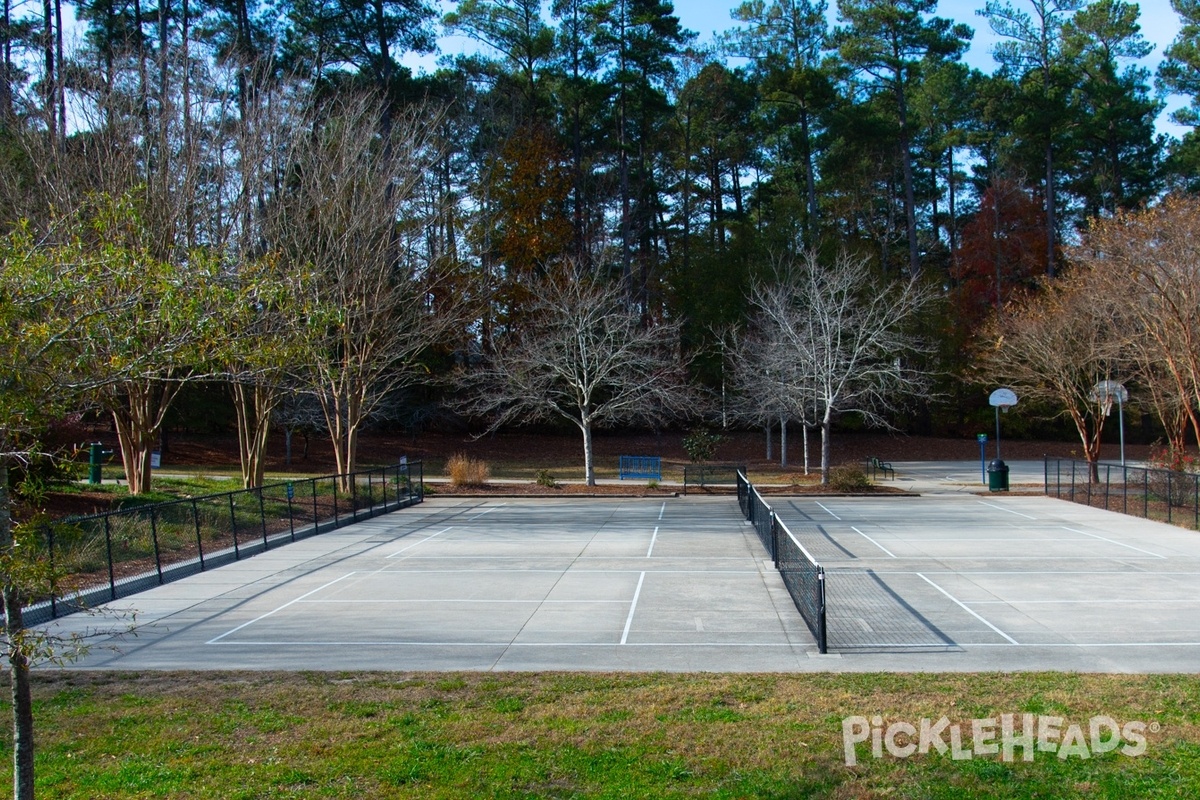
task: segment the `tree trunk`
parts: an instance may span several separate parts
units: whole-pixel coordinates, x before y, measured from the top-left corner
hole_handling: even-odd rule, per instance
[[[585,482],[587,486],[595,486],[594,459],[593,453],[592,430],[590,418],[585,416],[580,423],[580,427],[583,435],[585,466]]]
[[[232,387],[235,407],[239,449],[239,457],[244,488],[262,487],[264,480],[265,456],[270,428],[270,416],[277,402],[278,393],[271,387],[258,383],[250,385],[235,382]]]
[[[150,380],[144,383],[131,382],[122,386],[126,396],[112,398],[112,413],[117,433],[126,477],[130,494],[137,495],[151,490],[151,455],[158,442],[166,411],[179,388],[178,384]]]
[[[907,115],[906,100],[903,88],[903,75],[896,74],[900,131],[900,142],[903,178],[904,201],[909,258],[909,276],[914,279],[920,275],[920,263],[915,211],[915,196],[910,137]]]
[[[9,575],[4,577],[3,596],[13,719],[13,766],[14,772],[13,795],[16,800],[34,800],[34,729],[28,657],[20,645],[23,624],[20,593],[17,587],[11,583]],[[0,548],[7,553],[13,549],[12,521],[8,485],[8,465],[0,460]]]
[[[787,456],[787,418],[781,415],[780,422],[781,431],[780,444],[780,463],[781,467],[788,467]]]
[[[831,417],[827,411],[821,425],[821,485],[828,485],[829,481],[830,460],[831,448]]]
[[[1046,207],[1045,211],[1047,234],[1047,277],[1054,277],[1056,273],[1055,256],[1056,233],[1054,172],[1053,149],[1052,143],[1048,141],[1045,148],[1046,180],[1045,197]]]
[[[804,472],[806,476],[809,474],[809,467],[810,463],[809,458],[809,448],[808,433],[809,427],[806,422],[802,427],[803,456]]]

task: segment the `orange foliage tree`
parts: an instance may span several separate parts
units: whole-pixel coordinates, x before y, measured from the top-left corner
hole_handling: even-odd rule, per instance
[[[493,212],[491,237],[492,253],[501,270],[495,289],[495,298],[498,305],[498,321],[512,325],[523,317],[531,299],[529,286],[532,279],[546,275],[548,265],[562,257],[571,246],[573,230],[567,206],[571,177],[565,154],[549,130],[544,125],[534,124],[521,127],[504,146],[494,166],[492,188]]]

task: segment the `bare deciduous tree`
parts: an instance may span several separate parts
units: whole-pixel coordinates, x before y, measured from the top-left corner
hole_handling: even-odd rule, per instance
[[[866,260],[841,253],[831,265],[822,264],[814,252],[779,260],[775,282],[754,286],[750,303],[759,335],[755,359],[779,376],[773,383],[774,403],[800,414],[811,408],[822,433],[821,458],[822,483],[828,482],[832,423],[838,415],[857,413],[870,424],[888,427],[887,413],[911,398],[928,396],[928,374],[905,361],[926,351],[924,344],[907,330],[932,301],[933,295],[914,281],[886,284],[875,279]]]
[[[1174,445],[1182,445],[1186,425],[1200,438],[1200,307],[1200,243],[1194,234],[1200,227],[1200,202],[1194,197],[1171,196],[1154,208],[1095,221],[1082,244],[1069,255],[1086,286],[1081,288],[1101,312],[1094,322],[1110,335],[1120,340],[1127,357],[1138,366],[1137,383],[1146,389]]]
[[[596,484],[592,438],[595,427],[610,423],[660,423],[696,407],[696,400],[687,385],[679,352],[679,325],[668,321],[643,322],[641,311],[630,303],[621,285],[607,285],[585,277],[575,279],[573,270],[567,268],[532,285],[533,302],[527,326],[506,336],[486,362],[461,376],[469,395],[465,410],[492,417],[490,431],[509,423],[525,423],[557,418],[568,420],[578,428],[583,439],[586,484]]]
[[[424,106],[393,114],[386,136],[380,133],[381,104],[375,98],[343,95],[325,103],[308,134],[294,137],[288,188],[277,197],[269,224],[269,241],[293,270],[313,276],[300,287],[296,321],[304,327],[296,360],[300,381],[312,389],[321,404],[339,472],[346,475],[355,468],[359,432],[375,408],[398,389],[424,377],[420,358],[459,324],[456,295],[437,295],[438,280],[423,249],[424,230],[431,220],[421,203],[420,186],[439,155],[437,112]]]
[[[1111,379],[1121,353],[1121,340],[1113,334],[1112,311],[1089,286],[1089,275],[1079,272],[1045,285],[1042,292],[1011,304],[985,326],[978,358],[977,380],[989,386],[1010,386],[1024,402],[1044,405],[1070,417],[1078,434],[1086,460],[1092,465],[1092,478],[1096,480],[1101,437],[1111,401],[1095,392],[1098,382]]]

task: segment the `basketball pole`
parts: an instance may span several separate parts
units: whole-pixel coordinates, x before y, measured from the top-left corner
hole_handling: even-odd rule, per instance
[[[995,408],[996,432],[996,460],[1001,460],[1000,435],[1000,407],[998,404]]]

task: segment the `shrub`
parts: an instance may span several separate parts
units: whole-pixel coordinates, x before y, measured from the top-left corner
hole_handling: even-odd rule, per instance
[[[690,459],[694,463],[704,463],[712,458],[717,447],[721,442],[723,437],[704,428],[698,428],[683,439],[683,446]]]
[[[855,463],[848,463],[830,468],[829,476],[829,484],[834,490],[847,492],[861,490],[869,487],[870,483],[866,474],[862,467]]]
[[[558,485],[556,480],[552,474],[547,470],[544,469],[537,472],[536,481],[537,485],[548,488],[557,488]]]
[[[452,484],[457,487],[476,487],[486,485],[491,473],[486,463],[459,453],[450,457],[445,465]]]
[[[1197,491],[1196,476],[1200,471],[1200,463],[1194,455],[1170,447],[1153,450],[1147,462],[1150,468],[1146,480],[1148,490],[1151,496],[1177,507],[1186,507],[1193,503]]]
[[[647,488],[653,490],[657,490],[660,485],[659,481],[655,479],[650,479],[647,484]]]

